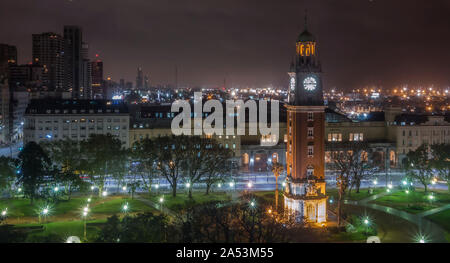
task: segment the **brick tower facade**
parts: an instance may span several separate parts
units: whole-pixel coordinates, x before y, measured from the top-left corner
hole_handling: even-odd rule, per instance
[[[318,58],[315,38],[307,31],[305,22],[305,30],[298,37],[296,45],[296,55],[288,73],[290,81],[287,109],[287,176],[284,203],[285,209],[296,214],[298,220],[305,220],[312,223],[322,223],[327,221],[326,209],[327,199],[325,189],[325,171],[324,167],[325,137],[325,109],[323,99],[323,90],[321,76],[321,65]]]

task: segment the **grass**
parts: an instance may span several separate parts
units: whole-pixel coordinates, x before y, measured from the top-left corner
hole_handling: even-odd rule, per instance
[[[450,194],[446,191],[441,191],[433,190],[434,200],[429,200],[430,190],[426,195],[422,188],[417,190],[406,193],[406,191],[401,190],[388,195],[382,197],[373,201],[372,202],[377,204],[387,206],[414,214],[421,213],[431,209],[439,207],[446,204],[450,204]]]
[[[367,188],[361,188],[359,193],[358,193],[353,189],[351,193],[348,193],[348,190],[343,200],[359,201],[369,197],[373,195],[381,193],[385,191],[385,189],[383,188],[371,188],[373,189],[373,193],[371,194],[369,193],[369,189]],[[326,191],[329,198],[333,198],[335,200],[339,199],[338,198],[338,193],[337,189],[333,188],[331,189],[327,189]]]
[[[0,199],[0,209],[8,208],[8,215],[11,217],[30,217],[37,216],[37,209],[44,203],[40,200],[36,200],[32,206],[29,199]],[[52,215],[63,215],[80,208],[84,204],[86,203],[86,198],[77,197],[70,200],[60,200],[56,203],[52,205]]]
[[[163,194],[155,195],[150,196],[152,197],[144,196],[143,197],[152,201],[156,203],[160,203],[160,198],[163,197],[164,199],[163,206],[171,210],[177,211],[181,210],[183,205],[190,200],[187,193],[177,193],[177,197],[174,197],[170,194],[161,195]],[[192,199],[196,204],[200,204],[212,201],[227,201],[231,200],[231,196],[224,192],[212,192],[207,195],[203,192],[192,192]]]
[[[62,222],[53,222],[42,225],[44,229],[29,230],[28,233],[27,242],[63,242],[70,236],[78,236],[82,241],[84,236],[84,221],[64,221]],[[86,230],[88,240],[95,240],[97,235],[100,230],[97,224],[107,222],[104,220],[91,220],[87,222],[87,232]],[[38,224],[25,224],[21,225],[16,225],[16,228],[21,229],[25,229],[33,227],[42,226]],[[97,225],[92,225],[93,222]]]
[[[427,216],[427,218],[443,227],[446,231],[450,233],[450,209],[447,209],[438,213],[433,214],[429,216]]]
[[[147,205],[141,201],[134,199],[125,198],[117,197],[113,197],[103,201],[99,201],[96,205],[92,207],[91,212],[94,214],[115,214],[122,213],[122,209],[125,204],[128,204],[128,213],[141,212],[145,212],[154,211],[155,209]]]
[[[403,219],[380,211],[364,207],[351,205],[344,205],[343,209],[343,213],[349,216],[353,215],[359,218],[364,218],[368,217],[377,230],[377,235],[381,240],[382,243],[408,243],[414,241],[414,237],[418,230],[414,224]],[[364,233],[358,232],[360,233],[340,233],[331,236],[329,242],[366,242],[366,237]]]

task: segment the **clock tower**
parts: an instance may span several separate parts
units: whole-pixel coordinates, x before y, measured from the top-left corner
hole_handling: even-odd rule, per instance
[[[284,195],[284,204],[286,211],[297,214],[297,219],[313,223],[324,223],[327,219],[326,211],[327,198],[325,190],[324,162],[325,142],[325,112],[321,74],[321,65],[318,58],[316,41],[313,35],[307,31],[305,18],[305,29],[299,36],[296,43],[296,54],[289,71],[289,86],[287,110],[287,172],[286,187]]]

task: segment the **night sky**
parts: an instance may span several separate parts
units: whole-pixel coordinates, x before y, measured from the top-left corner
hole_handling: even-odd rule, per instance
[[[145,74],[149,74],[151,84],[174,83],[174,65],[178,65],[179,83],[187,85],[223,85],[224,78],[234,85],[287,85],[287,71],[294,53],[295,41],[304,26],[304,9],[308,8],[308,29],[316,36],[324,73],[325,88],[334,87],[348,89],[375,84],[389,88],[397,84],[450,85],[450,0],[312,0],[308,1],[294,0],[157,0],[2,0],[0,6],[0,43],[17,45],[20,63],[31,62],[31,34],[51,31],[62,34],[64,24],[82,25],[85,41],[89,43],[91,59],[98,52],[105,63],[105,75],[117,80],[121,78],[135,82],[137,66],[142,66]]]

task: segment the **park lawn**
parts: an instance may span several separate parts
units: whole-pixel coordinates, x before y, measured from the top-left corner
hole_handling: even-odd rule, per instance
[[[64,242],[70,236],[78,236],[82,241],[84,234],[84,221],[64,221],[60,222],[53,222],[47,223],[42,225],[43,229],[30,230],[27,238],[27,242]],[[88,241],[94,241],[96,238],[100,229],[98,225],[106,222],[106,220],[87,220],[87,237]],[[16,225],[15,228],[27,228],[41,226],[40,224],[25,224],[21,225]]]
[[[32,206],[29,199],[0,199],[0,209],[8,208],[8,217],[32,217],[37,216],[38,210],[40,206],[43,206],[44,202],[40,200],[36,200]],[[54,204],[50,204],[51,216],[64,215],[80,209],[86,202],[87,198],[76,197],[69,200],[60,200]]]
[[[148,212],[155,211],[155,209],[149,206],[143,202],[139,200],[129,198],[125,198],[120,196],[117,196],[108,198],[103,201],[98,200],[97,202],[93,204],[90,211],[94,214],[108,214],[112,215],[115,214],[122,213],[122,209],[125,204],[129,205],[128,206],[128,210],[127,212],[131,213]]]
[[[371,188],[373,189],[373,193],[371,194],[369,193],[369,189],[367,188],[361,188],[359,193],[358,193],[353,189],[351,193],[348,193],[348,190],[343,200],[359,201],[374,195],[381,193],[385,191],[385,188]],[[335,200],[339,199],[338,198],[338,193],[336,188],[330,188],[326,190],[326,192],[330,199]]]
[[[163,203],[163,207],[167,208],[174,211],[178,211],[182,210],[185,203],[190,201],[187,193],[183,193],[179,192],[175,198],[170,194],[165,194],[153,195],[149,197],[147,196],[142,196],[147,199],[153,202],[159,204],[161,196],[164,200]],[[192,192],[192,200],[195,204],[199,204],[206,203],[212,201],[231,201],[231,196],[224,192],[211,192],[207,195],[203,192]]]
[[[378,204],[390,207],[414,214],[422,213],[428,210],[442,206],[450,203],[450,194],[446,191],[439,191],[437,190],[429,191],[426,195],[423,189],[417,189],[414,191],[410,191],[408,194],[404,191],[398,191],[388,195],[379,198],[371,202]],[[432,191],[434,199],[430,201],[429,196]]]
[[[255,196],[262,199],[266,202],[271,203],[271,202],[275,202],[275,191],[256,191],[251,193],[255,195]],[[279,191],[279,197],[278,201],[280,205],[281,203],[282,205],[284,196],[284,191],[280,190]]]
[[[427,218],[436,223],[442,227],[448,232],[450,233],[450,209],[447,209],[438,213],[433,214],[426,217]]]

